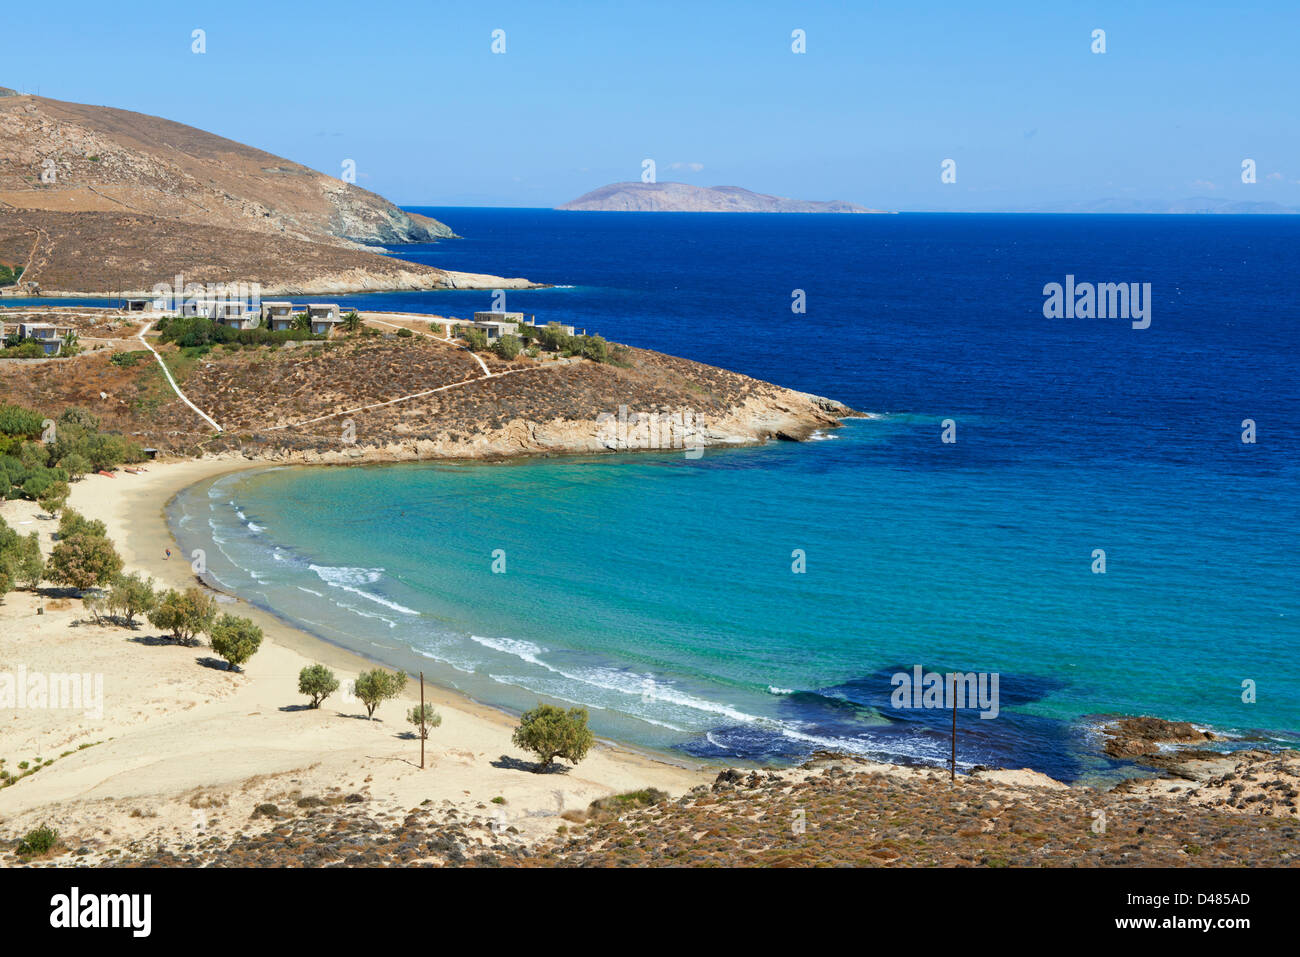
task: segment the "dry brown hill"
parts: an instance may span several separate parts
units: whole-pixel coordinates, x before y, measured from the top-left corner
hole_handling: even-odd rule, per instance
[[[518,288],[534,285],[526,280],[447,271],[381,256],[366,246],[425,241],[454,235],[443,223],[404,211],[375,194],[272,154],[178,123],[130,111],[51,100],[0,89],[0,265],[25,268],[20,286],[9,285],[0,295],[145,295],[156,285],[183,274],[186,283],[260,283],[265,294],[308,294],[449,288]]]
[[[282,237],[337,244],[419,242],[453,235],[449,228],[435,220],[409,215],[382,197],[289,160],[176,122],[116,108],[65,102],[10,92],[0,96],[0,208],[55,211],[136,213],[198,225],[243,229]]]
[[[107,429],[128,434],[142,444],[184,455],[237,451],[248,457],[303,462],[499,457],[555,453],[593,453],[646,448],[650,432],[630,430],[622,448],[611,445],[598,423],[601,414],[617,417],[624,405],[630,418],[690,412],[700,445],[730,445],[779,438],[800,439],[856,413],[839,404],[707,365],[639,349],[621,349],[619,363],[504,361],[487,352],[480,355],[491,376],[467,350],[422,333],[407,337],[377,331],[276,347],[217,347],[200,357],[152,338],[187,397],[225,428],[219,436],[172,392],[154,359],[134,337],[140,322],[110,311],[52,312],[36,318],[75,325],[85,354],[63,360],[12,360],[0,362],[0,401],[22,404],[54,416],[72,405],[92,410]],[[355,442],[341,441],[344,423],[350,423]],[[128,363],[110,356],[128,351],[134,354]]]

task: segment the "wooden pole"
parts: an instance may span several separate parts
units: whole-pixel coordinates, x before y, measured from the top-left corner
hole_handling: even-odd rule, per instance
[[[950,778],[951,783],[955,783],[956,730],[957,717],[956,680],[955,674],[953,679],[952,700],[952,725],[951,748]]]
[[[421,769],[425,769],[425,718],[424,695],[424,684],[423,673],[421,670],[420,675],[421,702],[420,709],[421,722],[420,724],[421,736]]]

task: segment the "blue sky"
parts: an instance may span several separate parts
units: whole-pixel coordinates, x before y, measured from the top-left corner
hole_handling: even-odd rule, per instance
[[[355,160],[359,183],[403,204],[552,206],[608,182],[639,179],[643,158],[655,159],[660,180],[735,186],[806,199],[841,199],[887,209],[1010,209],[1110,198],[1168,201],[1197,195],[1300,206],[1300,126],[1297,122],[1299,3],[1016,3],[618,3],[270,2],[89,4],[29,4],[0,37],[0,84],[64,100],[117,106],[185,122],[338,175],[345,159]],[[940,183],[940,165],[948,157],[957,162],[957,183]],[[1245,157],[1257,161],[1257,183],[1240,182]],[[1106,53],[1091,53],[1093,29],[1106,30]],[[806,31],[807,53],[790,51],[794,29]],[[194,29],[206,31],[206,54],[191,53]],[[506,53],[491,53],[494,29],[505,30]]]

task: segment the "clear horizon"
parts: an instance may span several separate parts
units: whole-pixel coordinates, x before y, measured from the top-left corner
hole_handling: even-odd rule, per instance
[[[979,10],[943,1],[922,11],[809,9],[775,2],[707,9],[675,3],[657,4],[653,15],[590,4],[483,6],[369,4],[362,19],[351,6],[325,0],[310,21],[288,10],[243,2],[179,9],[151,2],[124,11],[77,3],[25,12],[26,28],[0,35],[1,84],[51,98],[117,107],[185,123],[339,176],[354,161],[357,184],[405,206],[553,207],[609,183],[639,180],[645,159],[654,159],[658,180],[729,186],[804,200],[841,200],[893,212],[1087,210],[1107,200],[1161,209],[1187,199],[1300,207],[1300,137],[1293,120],[1293,48],[1300,8],[1266,1],[1219,13],[1166,3],[1136,11],[1116,2],[1049,11],[1024,2]],[[943,162],[956,162],[956,182],[941,182]],[[1105,30],[1105,53],[1093,52],[1095,30]],[[1255,182],[1242,182],[1244,161],[1254,160]],[[803,30],[806,53],[793,52],[795,30]]]

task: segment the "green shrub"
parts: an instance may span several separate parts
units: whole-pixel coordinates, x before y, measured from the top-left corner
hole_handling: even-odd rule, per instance
[[[30,470],[36,470],[48,466],[50,454],[50,449],[45,443],[36,441],[23,442],[19,449],[19,459],[23,466]]]
[[[58,530],[58,537],[60,541],[67,539],[79,533],[87,533],[103,537],[107,535],[106,525],[101,520],[89,520],[73,509],[65,509],[60,519]]]
[[[583,357],[593,361],[604,363],[608,361],[609,357],[608,342],[598,335],[585,335],[578,337],[577,350]]]
[[[558,324],[550,324],[537,330],[537,339],[541,346],[549,351],[570,351],[572,347],[572,342],[574,338],[563,331]]]
[[[522,350],[522,344],[519,337],[511,334],[507,334],[500,337],[492,346],[492,351],[500,358],[508,361],[516,358]]]
[[[0,348],[0,358],[9,359],[33,359],[46,357],[45,351],[39,343],[29,340],[25,340],[13,346]]]
[[[72,451],[60,459],[57,464],[68,473],[70,480],[77,481],[92,471],[91,463],[85,456]]]
[[[472,326],[466,326],[462,325],[457,327],[457,335],[464,339],[468,347],[472,351],[482,351],[487,348],[487,340],[486,333],[482,330]]]
[[[7,435],[31,438],[39,437],[43,431],[43,416],[31,410],[15,405],[6,404],[0,407],[0,433]]]
[[[70,487],[66,482],[56,481],[50,483],[38,500],[39,507],[52,517],[56,517],[65,504],[70,494]]]
[[[414,335],[413,331],[409,328],[405,327],[400,327],[396,333],[397,337],[402,338],[412,338]]]
[[[21,539],[8,549],[0,550],[0,564],[7,564],[13,580],[23,587],[33,590],[37,588],[44,577],[45,561],[40,548],[38,534],[32,531],[26,538]]]
[[[219,344],[237,343],[243,346],[278,345],[288,341],[322,340],[325,336],[311,333],[305,314],[299,314],[293,318],[293,328],[286,330],[272,330],[262,327],[250,329],[236,329],[203,317],[175,317],[157,324],[161,341],[173,343],[184,350]]]
[[[59,835],[57,831],[45,825],[30,831],[18,843],[17,850],[18,856],[25,857],[43,855],[54,849],[59,844]]]

